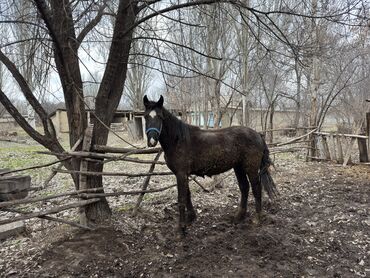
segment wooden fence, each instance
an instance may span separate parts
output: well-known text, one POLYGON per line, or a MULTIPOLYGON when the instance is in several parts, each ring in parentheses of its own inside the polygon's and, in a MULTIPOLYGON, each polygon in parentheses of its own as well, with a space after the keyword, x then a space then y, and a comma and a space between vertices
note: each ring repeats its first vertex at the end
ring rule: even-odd
MULTIPOLYGON (((56 173, 75 174, 79 176, 80 189, 61 193, 48 196, 30 197, 24 199, 4 202, 0 202, 0 210, 13 213, 16 215, 6 219, 0 220, 0 225, 3 224, 34 218, 40 218, 67 224, 89 230, 93 229, 87 225, 84 210, 85 206, 99 201, 101 197, 112 197, 124 195, 139 195, 132 213, 136 214, 143 199, 144 194, 165 191, 176 186, 175 184, 161 188, 147 190, 152 176, 163 176, 172 175, 171 171, 155 171, 155 165, 165 165, 165 162, 160 160, 162 153, 162 148, 141 149, 127 148, 119 148, 95 145, 91 147, 91 129, 87 128, 84 138, 82 138, 66 153, 38 152, 43 154, 57 156, 61 159, 45 164, 3 172, 0 176, 6 175, 30 169, 34 169, 46 167, 60 163, 60 165, 53 168, 53 172, 46 180, 43 187, 45 188, 56 173), (131 191, 123 191, 104 193, 101 192, 103 188, 87 188, 86 179, 88 175, 99 176, 116 176, 132 178, 135 177, 146 177, 141 185, 139 190, 131 191), (90 172, 87 168, 87 163, 92 160, 101 163, 106 163, 114 161, 124 161, 130 163, 146 164, 150 167, 147 172, 136 173, 122 172, 90 172), (60 200, 59 205, 45 209, 30 213, 26 212, 21 209, 13 208, 24 204, 37 203, 46 201, 49 200, 60 200), (79 223, 55 217, 49 216, 70 209, 79 207, 80 219, 79 223), (62 162, 72 158, 80 158, 82 162, 79 170, 74 171, 62 169, 62 162), (138 154, 156 154, 152 160, 129 157, 138 154), (81 151, 76 151, 77 147, 82 143, 82 147, 81 151), (70 201, 72 199, 76 200, 62 205, 61 202, 70 201)), ((305 150, 311 148, 311 142, 310 138, 314 138, 320 142, 320 149, 322 149, 323 157, 313 157, 312 159, 334 161, 346 165, 350 158, 354 143, 357 139, 360 156, 360 161, 368 163, 368 157, 366 140, 368 140, 367 136, 344 134, 333 134, 322 132, 318 132, 312 128, 309 132, 284 142, 274 143, 269 144, 271 154, 286 152, 293 152, 305 150), (349 143, 344 143, 345 139, 349 139, 349 143)), ((190 178, 205 191, 207 191, 202 184, 198 182, 194 176, 190 178)))

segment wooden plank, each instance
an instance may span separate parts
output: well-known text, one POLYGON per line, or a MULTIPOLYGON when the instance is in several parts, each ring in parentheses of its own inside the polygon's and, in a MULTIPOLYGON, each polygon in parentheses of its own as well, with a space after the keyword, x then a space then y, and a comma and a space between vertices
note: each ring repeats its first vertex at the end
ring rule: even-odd
POLYGON ((337 153, 338 155, 337 162, 341 164, 342 164, 344 160, 343 158, 343 154, 342 141, 341 136, 336 136, 337 153))
POLYGON ((324 155, 326 160, 331 160, 331 157, 327 141, 327 137, 326 136, 322 136, 322 140, 323 148, 324 155))
POLYGON ((337 161, 336 146, 336 141, 332 133, 330 136, 330 140, 332 143, 332 149, 331 147, 332 151, 331 152, 332 160, 337 161))
POLYGON ((15 222, 6 224, 0 225, 0 240, 5 239, 11 236, 16 235, 17 235, 25 230, 25 225, 23 221, 19 221, 15 222))
POLYGON ((360 162, 369 162, 368 152, 367 148, 367 144, 366 139, 360 138, 357 139, 359 150, 359 158, 360 162))
POLYGON ((346 152, 343 163, 342 165, 345 166, 350 162, 352 150, 355 142, 356 138, 351 138, 349 143, 348 143, 346 152))

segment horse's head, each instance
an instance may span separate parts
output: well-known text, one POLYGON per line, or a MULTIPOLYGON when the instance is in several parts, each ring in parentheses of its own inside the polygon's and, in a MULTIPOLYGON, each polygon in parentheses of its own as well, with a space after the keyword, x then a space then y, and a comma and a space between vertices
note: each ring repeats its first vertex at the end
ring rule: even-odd
POLYGON ((162 111, 164 99, 162 95, 158 101, 159 102, 149 101, 148 99, 146 95, 145 95, 143 99, 144 104, 145 108, 144 116, 145 120, 145 130, 147 137, 147 143, 149 147, 153 147, 157 145, 162 130, 163 118, 163 111, 162 111))

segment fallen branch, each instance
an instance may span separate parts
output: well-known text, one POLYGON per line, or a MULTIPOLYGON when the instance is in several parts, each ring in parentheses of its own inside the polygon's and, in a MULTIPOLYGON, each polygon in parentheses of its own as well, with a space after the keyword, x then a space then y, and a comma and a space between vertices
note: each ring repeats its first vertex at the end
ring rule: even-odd
MULTIPOLYGON (((39 216, 36 218, 45 219, 51 221, 57 222, 80 228, 92 231, 94 229, 84 225, 74 222, 58 218, 45 215, 43 216, 39 216)), ((27 214, 27 212, 15 209, 3 209, 4 211, 16 213, 21 214, 27 214)))
POLYGON ((45 201, 62 197, 77 195, 81 194, 82 193, 93 192, 97 192, 103 189, 104 188, 100 187, 98 188, 94 188, 76 191, 61 193, 49 196, 40 197, 16 200, 10 201, 0 202, 0 209, 11 206, 16 205, 24 204, 33 203, 41 201, 45 201))
POLYGON ((73 208, 79 207, 94 203, 100 201, 100 199, 99 198, 95 198, 93 199, 85 200, 61 206, 53 207, 49 209, 42 211, 32 213, 28 213, 24 215, 16 217, 14 217, 10 219, 0 220, 0 225, 6 224, 22 220, 25 220, 38 217, 43 216, 50 214, 54 214, 59 212, 73 208))
POLYGON ((210 191, 203 186, 197 179, 196 181, 196 176, 191 176, 191 178, 190 176, 191 180, 195 182, 204 192, 209 193, 210 191))
POLYGON ((368 139, 369 137, 364 135, 352 134, 340 134, 336 133, 336 134, 325 132, 314 132, 314 134, 321 136, 334 136, 332 137, 341 136, 346 137, 353 138, 368 139))
POLYGON ((275 146, 279 147, 280 146, 291 144, 295 142, 299 141, 299 140, 304 138, 315 132, 318 129, 316 128, 307 133, 303 135, 292 139, 286 142, 276 144, 275 146))
POLYGON ((12 170, 7 171, 3 172, 0 173, 0 176, 6 175, 11 173, 20 172, 22 171, 35 169, 47 167, 70 159, 70 157, 69 157, 62 159, 58 160, 48 163, 35 166, 34 166, 23 168, 12 170))

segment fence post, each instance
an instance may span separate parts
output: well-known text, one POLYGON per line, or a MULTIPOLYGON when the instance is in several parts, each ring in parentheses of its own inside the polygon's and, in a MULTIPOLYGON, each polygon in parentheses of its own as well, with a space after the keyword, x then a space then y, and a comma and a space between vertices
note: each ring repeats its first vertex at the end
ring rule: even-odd
POLYGON ((336 146, 335 136, 332 134, 331 133, 330 138, 332 142, 332 160, 336 161, 337 162, 336 146))
MULTIPOLYGON (((370 112, 367 112, 366 115, 366 134, 368 137, 367 145, 368 157, 370 157, 370 112)), ((368 101, 370 101, 369 99, 368 101)))
POLYGON ((325 159, 330 161, 331 159, 330 153, 327 141, 327 137, 323 135, 322 138, 323 149, 325 157, 325 159))
MULTIPOLYGON (((85 131, 83 140, 82 151, 90 151, 92 136, 93 128, 89 126, 88 126, 85 131)), ((88 222, 86 214, 86 207, 84 206, 79 207, 80 223, 82 225, 88 226, 88 222)), ((80 173, 79 178, 79 190, 83 190, 87 189, 87 176, 80 173)), ((85 172, 87 172, 88 162, 84 159, 82 157, 80 164, 80 171, 85 172)))
POLYGON ((344 160, 343 157, 343 151, 341 139, 341 136, 337 134, 336 136, 336 140, 338 151, 337 150, 338 157, 337 162, 340 164, 342 164, 344 160))
POLYGON ((367 148, 366 139, 364 138, 359 138, 357 139, 359 150, 359 158, 360 162, 369 162, 368 152, 367 148))

